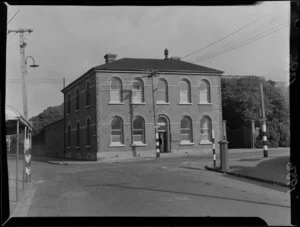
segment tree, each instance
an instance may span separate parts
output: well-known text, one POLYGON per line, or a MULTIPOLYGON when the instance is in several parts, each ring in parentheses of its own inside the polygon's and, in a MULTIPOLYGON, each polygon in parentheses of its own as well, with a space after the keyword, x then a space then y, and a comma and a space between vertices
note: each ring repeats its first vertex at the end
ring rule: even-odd
MULTIPOLYGON (((252 76, 246 76, 242 78, 222 79, 222 103, 223 117, 227 122, 228 127, 231 129, 239 129, 245 126, 250 126, 251 120, 255 120, 257 126, 261 126, 259 112, 261 111, 260 90, 260 83, 263 83, 264 93, 265 110, 267 122, 267 134, 269 145, 274 147, 281 146, 289 146, 290 133, 289 132, 289 112, 288 103, 281 90, 275 86, 275 82, 270 80, 266 81, 260 77, 252 76)), ((262 146, 262 138, 261 135, 257 138, 257 146, 262 146)))
POLYGON ((62 119, 63 117, 64 110, 63 109, 63 104, 60 104, 62 105, 51 107, 49 107, 46 109, 41 113, 29 119, 29 121, 31 121, 33 125, 33 135, 37 135, 42 129, 44 126, 49 124, 55 121, 62 119))

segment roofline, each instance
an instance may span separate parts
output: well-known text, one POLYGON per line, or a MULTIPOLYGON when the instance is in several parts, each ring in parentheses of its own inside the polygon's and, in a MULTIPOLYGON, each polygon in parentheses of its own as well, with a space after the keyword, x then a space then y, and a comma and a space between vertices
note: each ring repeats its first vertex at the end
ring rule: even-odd
MULTIPOLYGON (((149 71, 149 69, 130 69, 132 70, 124 69, 97 69, 97 66, 91 68, 79 77, 69 84, 64 88, 60 91, 63 93, 71 87, 76 83, 80 81, 83 77, 88 76, 93 73, 96 72, 120 72, 124 73, 129 72, 139 73, 141 72, 148 73, 149 71)), ((224 71, 217 70, 213 70, 216 72, 203 71, 187 70, 158 70, 159 73, 176 73, 181 74, 179 73, 190 74, 212 74, 222 76, 220 75, 224 73, 224 71)))
POLYGON ((82 80, 82 78, 86 76, 90 76, 91 73, 95 72, 95 67, 93 67, 91 68, 79 77, 73 81, 60 91, 63 93, 71 87, 76 83, 81 80, 82 80))
MULTIPOLYGON (((215 72, 204 71, 186 70, 155 70, 154 68, 154 70, 159 72, 160 73, 178 73, 195 74, 215 74, 220 75, 224 73, 224 71, 215 70, 215 72)), ((123 73, 130 72, 142 72, 146 73, 150 72, 151 69, 130 69, 132 70, 124 69, 99 69, 95 68, 93 69, 97 72, 105 71, 106 72, 125 72, 123 73)))
POLYGON ((45 127, 51 126, 51 125, 56 123, 60 121, 63 121, 64 119, 64 117, 61 118, 61 119, 54 121, 46 125, 44 125, 42 129, 47 128, 45 127))

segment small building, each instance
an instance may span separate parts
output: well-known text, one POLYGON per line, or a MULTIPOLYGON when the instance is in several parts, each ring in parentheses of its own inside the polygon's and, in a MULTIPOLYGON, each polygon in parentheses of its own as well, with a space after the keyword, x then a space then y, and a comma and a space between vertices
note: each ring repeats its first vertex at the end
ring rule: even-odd
POLYGON ((64 106, 65 152, 66 158, 72 158, 84 160, 97 160, 103 157, 119 155, 155 156, 155 149, 156 143, 154 123, 154 110, 156 118, 161 144, 161 152, 175 152, 180 150, 193 151, 201 153, 212 152, 212 132, 218 142, 222 136, 221 76, 223 72, 218 70, 182 61, 178 57, 169 58, 167 49, 165 51, 165 57, 161 59, 150 59, 124 58, 117 60, 115 54, 105 54, 105 63, 99 66, 93 67, 62 90, 64 97, 64 106))

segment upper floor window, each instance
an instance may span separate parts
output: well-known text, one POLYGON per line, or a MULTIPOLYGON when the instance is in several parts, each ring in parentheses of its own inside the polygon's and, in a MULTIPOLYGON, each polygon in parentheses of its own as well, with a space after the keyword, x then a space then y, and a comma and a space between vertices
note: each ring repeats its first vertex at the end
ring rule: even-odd
POLYGON ((67 146, 70 147, 71 145, 71 127, 72 126, 68 125, 67 138, 67 146))
POLYGON ((168 85, 166 80, 161 78, 160 78, 158 83, 157 94, 157 103, 168 103, 168 85))
POLYGON ((186 116, 184 116, 181 121, 181 141, 191 142, 193 141, 192 136, 193 138, 192 131, 192 121, 190 117, 186 116))
POLYGON ((90 124, 90 120, 88 117, 86 124, 86 145, 89 146, 91 145, 91 135, 90 124))
POLYGON ((113 103, 121 103, 123 102, 122 91, 122 83, 120 79, 116 77, 113 77, 111 81, 110 94, 110 102, 113 103))
POLYGON ((211 117, 205 116, 201 119, 200 124, 200 128, 201 140, 202 144, 204 142, 211 142, 212 140, 212 122, 210 118, 211 117))
POLYGON ((190 82, 186 79, 182 79, 180 82, 180 103, 191 103, 191 89, 190 82))
POLYGON ((86 87, 86 106, 90 105, 90 84, 91 83, 87 82, 86 87))
POLYGON ((79 122, 77 122, 76 127, 76 146, 79 147, 80 145, 80 126, 79 122))
POLYGON ((199 90, 200 103, 211 103, 210 89, 210 85, 208 81, 206 80, 201 80, 201 82, 199 90))
POLYGON ((139 117, 135 117, 133 121, 133 143, 140 143, 144 144, 145 142, 145 123, 143 118, 138 116, 139 117))
POLYGON ((133 81, 132 92, 132 103, 143 103, 144 101, 144 85, 142 80, 137 78, 133 81))
POLYGON ((72 95, 68 94, 67 103, 67 113, 70 113, 71 111, 71 96, 72 95))
POLYGON ((111 143, 113 144, 115 143, 120 144, 124 144, 123 127, 123 122, 121 118, 117 116, 116 116, 112 119, 111 126, 111 143))
POLYGON ((77 89, 76 94, 76 110, 79 110, 79 89, 77 89))

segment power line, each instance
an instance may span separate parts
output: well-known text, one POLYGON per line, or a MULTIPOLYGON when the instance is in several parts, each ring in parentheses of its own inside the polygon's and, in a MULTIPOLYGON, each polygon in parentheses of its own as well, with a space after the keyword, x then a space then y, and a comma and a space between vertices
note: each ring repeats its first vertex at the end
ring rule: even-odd
POLYGON ((232 47, 222 51, 214 54, 214 55, 201 58, 194 62, 199 62, 207 60, 218 56, 222 54, 224 54, 231 51, 243 46, 244 46, 260 39, 275 32, 280 30, 288 26, 290 24, 284 24, 285 26, 280 27, 274 30, 272 30, 263 35, 254 37, 254 40, 253 37, 245 42, 243 43, 239 43, 243 45, 239 45, 233 46, 232 47))
POLYGON ((192 55, 209 47, 229 37, 250 26, 250 25, 254 24, 261 19, 271 14, 266 14, 262 16, 241 27, 225 36, 217 40, 212 43, 205 46, 200 49, 193 52, 184 56, 182 59, 187 58, 187 57, 192 55))
MULTIPOLYGON (((203 54, 199 56, 199 55, 194 57, 193 59, 187 60, 191 62, 192 62, 199 58, 201 56, 203 57, 204 55, 211 54, 216 51, 219 51, 220 48, 223 49, 221 48, 226 48, 226 47, 238 42, 241 42, 238 40, 233 43, 229 43, 229 44, 224 46, 224 47, 217 47, 217 50, 210 50, 205 53, 203 53, 203 54)), ((267 26, 263 24, 257 28, 255 29, 259 31, 251 31, 247 33, 241 35, 243 36, 238 37, 237 39, 243 38, 242 39, 246 36, 247 37, 249 37, 251 35, 257 35, 261 33, 259 30, 261 29, 261 27, 267 26)), ((278 16, 273 18, 272 22, 270 23, 273 23, 275 18, 278 18, 284 15, 285 14, 282 14, 278 16)))
POLYGON ((20 9, 14 14, 14 16, 7 22, 7 26, 15 16, 19 13, 20 9))

